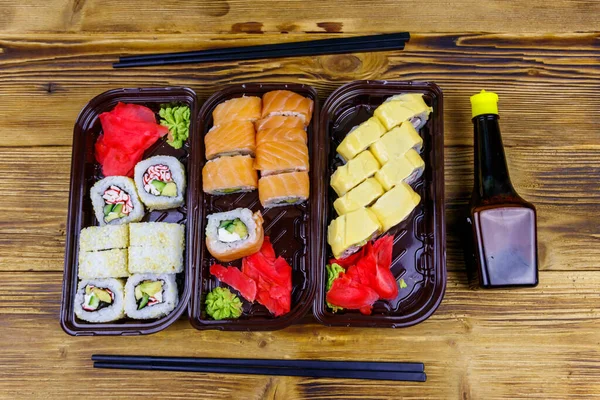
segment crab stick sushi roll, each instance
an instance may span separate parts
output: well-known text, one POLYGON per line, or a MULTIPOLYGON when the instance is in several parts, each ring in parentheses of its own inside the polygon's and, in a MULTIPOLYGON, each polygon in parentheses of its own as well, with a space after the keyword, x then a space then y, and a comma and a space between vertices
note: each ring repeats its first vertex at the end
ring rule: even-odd
POLYGON ((235 210, 208 215, 208 222, 206 226, 206 245, 211 255, 221 262, 229 262, 258 252, 262 246, 264 239, 263 220, 260 210, 253 214, 252 211, 246 208, 239 208, 235 210))
POLYGON ((406 94, 398 95, 389 98, 375 110, 374 115, 380 120, 388 131, 401 124, 405 121, 409 121, 417 130, 424 126, 428 119, 433 109, 426 104, 421 93, 410 93, 406 94))
POLYGON ((90 191, 90 195, 95 215, 98 222, 101 226, 108 224, 114 225, 140 221, 144 215, 144 208, 138 197, 134 181, 130 178, 122 176, 111 176, 100 180, 94 184, 90 191))
POLYGON ((253 122, 261 118, 261 113, 262 103, 261 98, 252 96, 242 96, 244 97, 234 98, 221 103, 215 107, 212 114, 213 118, 213 125, 217 126, 234 120, 243 121, 251 121, 253 122))
POLYGON ((311 120, 314 104, 313 100, 309 99, 298 94, 287 90, 277 90, 268 92, 263 95, 263 99, 262 118, 276 115, 287 116, 292 116, 300 118, 303 122, 304 126, 308 126, 311 120))
POLYGON ((260 144, 257 148, 256 160, 254 165, 256 169, 261 171, 261 176, 265 176, 280 173, 299 171, 309 171, 309 159, 308 148, 305 142, 297 141, 278 141, 280 142, 268 141, 260 144))
POLYGON ((205 136, 205 154, 208 161, 220 156, 249 155, 254 156, 256 148, 255 133, 254 124, 250 121, 236 121, 238 120, 225 123, 221 125, 216 125, 211 128, 205 136))
POLYGON ((186 179, 184 166, 177 158, 169 156, 154 156, 139 162, 135 167, 134 175, 137 191, 141 200, 149 210, 160 210, 176 208, 183 205, 185 200, 186 179))
POLYGON ((137 274, 130 277, 125 286, 125 312, 127 316, 133 319, 156 319, 168 315, 177 305, 179 300, 177 286, 174 274, 137 274))
POLYGON ((260 145, 266 142, 298 141, 307 144, 307 134, 305 130, 301 128, 273 128, 271 129, 264 129, 257 132, 256 137, 256 144, 260 145))
POLYGON ((305 129, 304 122, 301 118, 293 116, 277 115, 272 115, 270 116, 255 122, 256 130, 257 132, 265 129, 284 128, 288 128, 292 129, 296 128, 305 129))
POLYGON ((279 174, 261 177, 258 184, 259 198, 262 205, 264 208, 273 207, 293 205, 302 203, 308 199, 309 193, 309 177, 307 172, 293 172, 289 173, 279 174))
POLYGON ((234 193, 247 192, 255 190, 258 184, 258 176, 257 172, 254 168, 254 159, 249 156, 235 156, 231 157, 220 157, 216 159, 208 161, 204 166, 202 171, 203 191, 213 195, 222 195, 234 193))
POLYGON ((178 273, 183 271, 184 267, 184 262, 183 255, 185 243, 185 226, 175 223, 153 222, 146 222, 144 223, 134 223, 130 224, 130 241, 128 267, 130 273, 153 273, 157 274, 164 273, 178 273))
POLYGON ((116 321, 124 317, 124 284, 122 280, 118 279, 86 279, 79 282, 74 307, 75 315, 80 319, 89 322, 96 323, 116 321))

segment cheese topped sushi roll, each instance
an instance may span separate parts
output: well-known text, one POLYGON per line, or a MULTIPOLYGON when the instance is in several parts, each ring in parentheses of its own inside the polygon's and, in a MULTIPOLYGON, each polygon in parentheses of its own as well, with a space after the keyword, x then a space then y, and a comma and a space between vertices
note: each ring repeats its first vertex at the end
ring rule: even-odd
POLYGON ((87 227, 81 230, 79 240, 79 252, 90 251, 98 251, 114 249, 123 249, 129 247, 129 225, 107 225, 105 226, 95 226, 87 227))
POLYGON ((376 216, 382 226, 384 231, 388 230, 406 219, 419 203, 421 199, 420 195, 413 190, 410 186, 405 183, 400 183, 377 200, 370 209, 376 216))
POLYGON ((375 174, 375 173, 380 167, 379 163, 369 151, 363 151, 343 166, 338 167, 331 177, 330 185, 336 192, 339 196, 343 196, 351 189, 375 174))
POLYGON ((261 171, 261 176, 265 176, 280 173, 299 171, 309 171, 309 157, 307 144, 301 141, 271 141, 264 142, 257 146, 257 150, 256 159, 254 165, 256 169, 261 171))
POLYGON ((304 122, 301 118, 295 116, 275 115, 270 116, 255 122, 256 130, 257 132, 265 129, 284 128, 288 128, 292 129, 296 128, 305 129, 304 122))
POLYGON ((233 193, 248 192, 256 189, 258 184, 258 176, 257 172, 254 168, 254 159, 249 156, 234 156, 232 157, 221 157, 207 162, 202 169, 202 174, 203 192, 215 195, 223 195, 233 193))
POLYGON ((186 184, 185 171, 183 164, 175 157, 167 156, 154 156, 139 162, 135 167, 134 176, 138 194, 141 200, 149 210, 160 210, 176 208, 184 204, 186 184))
POLYGON ((411 184, 421 177, 425 167, 424 161, 416 151, 411 149, 401 157, 392 159, 383 166, 380 170, 375 173, 375 178, 383 187, 386 191, 403 182, 411 184))
POLYGON ((299 204, 307 200, 309 193, 309 177, 307 172, 293 172, 289 173, 279 174, 261 177, 258 182, 259 198, 262 206, 266 208, 271 207, 285 206, 299 204))
POLYGON ((375 110, 374 115, 380 120, 387 130, 389 130, 405 121, 409 121, 416 129, 420 129, 427 121, 433 109, 427 105, 423 99, 423 95, 418 93, 410 93, 390 97, 381 105, 375 110))
POLYGON ((276 115, 289 116, 294 116, 302 119, 304 126, 308 126, 311 120, 314 104, 313 100, 309 99, 298 94, 287 90, 278 90, 268 92, 263 95, 263 99, 262 118, 276 115))
POLYGON ((256 137, 256 142, 259 147, 262 143, 270 142, 297 141, 307 144, 307 134, 305 130, 301 128, 273 128, 271 129, 264 129, 257 132, 256 137))
POLYGON ((184 266, 185 226, 175 223, 153 222, 147 222, 145 223, 134 223, 130 224, 130 244, 128 258, 128 269, 131 274, 138 273, 178 273, 184 271, 184 266))
POLYGON ((118 320, 124 317, 124 284, 122 280, 118 279, 85 279, 79 282, 77 292, 74 303, 74 311, 76 316, 82 320, 94 323, 109 322, 118 320))
POLYGON ((242 96, 244 97, 235 98, 228 100, 216 106, 212 113, 214 126, 220 125, 234 120, 243 121, 255 121, 261 118, 261 111, 262 103, 261 98, 252 96, 242 96))
POLYGON ((404 122, 399 127, 395 127, 384 135, 377 141, 372 144, 369 149, 377 159, 381 165, 385 165, 390 159, 402 157, 408 150, 413 149, 420 153, 423 144, 423 140, 413 126, 409 122, 404 122))
POLYGON ((385 127, 381 123, 376 117, 372 117, 351 130, 346 136, 337 148, 336 150, 346 161, 352 159, 358 154, 366 149, 373 143, 377 141, 386 131, 385 127))
POLYGON ((205 154, 208 161, 220 156, 247 155, 254 156, 256 148, 255 132, 254 125, 251 121, 240 121, 236 120, 213 126, 204 137, 205 147, 205 154))
POLYGON ((335 200, 333 205, 339 216, 369 205, 378 198, 385 192, 380 183, 374 178, 369 178, 351 190, 343 196, 335 200))
POLYGON ((208 215, 208 222, 206 226, 206 246, 211 255, 221 262, 229 262, 258 252, 262 246, 264 240, 263 219, 260 210, 253 214, 252 211, 246 208, 239 208, 235 210, 208 215))
POLYGON ((127 281, 125 288, 125 312, 127 316, 133 319, 155 319, 169 314, 177 305, 179 301, 178 294, 177 285, 174 274, 137 274, 130 277, 127 281))
POLYGON ((108 224, 114 225, 140 221, 144 215, 144 208, 138 197, 134 181, 130 178, 123 176, 110 176, 96 182, 90 191, 90 196, 97 221, 102 226, 108 224))
POLYGON ((375 214, 369 209, 363 207, 356 210, 340 216, 331 222, 328 228, 328 242, 332 249, 334 257, 338 259, 346 257, 355 252, 369 240, 378 235, 381 231, 381 225, 375 214))

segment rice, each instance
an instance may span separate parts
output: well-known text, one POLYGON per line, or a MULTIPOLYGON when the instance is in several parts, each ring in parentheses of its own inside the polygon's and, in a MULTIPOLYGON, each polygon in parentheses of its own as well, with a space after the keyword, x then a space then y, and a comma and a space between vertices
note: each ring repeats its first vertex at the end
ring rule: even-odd
POLYGON ((97 323, 114 321, 124 317, 124 284, 123 280, 117 279, 85 279, 79 282, 77 293, 75 297, 74 310, 76 316, 85 321, 97 323), (85 300, 85 289, 88 284, 103 289, 109 289, 113 294, 113 303, 96 311, 88 311, 83 309, 83 305, 85 300))
POLYGON ((90 195, 95 215, 99 225, 103 226, 108 224, 113 225, 123 224, 140 221, 144 216, 144 208, 138 197, 137 191, 135 187, 134 181, 130 178, 122 176, 109 176, 95 183, 90 191, 90 195), (117 218, 109 222, 105 221, 104 208, 107 203, 103 197, 106 191, 112 187, 115 187, 121 190, 130 197, 130 204, 132 208, 129 214, 121 218, 117 218))
POLYGON ((130 233, 130 246, 163 247, 182 247, 185 239, 185 229, 184 225, 174 223, 156 222, 145 222, 141 223, 133 223, 129 225, 130 233))
POLYGON ((80 251, 95 251, 127 248, 129 245, 129 230, 128 225, 107 225, 101 227, 93 226, 82 229, 79 240, 80 246, 80 251))
POLYGON ((177 305, 179 300, 175 275, 171 274, 137 274, 130 277, 125 286, 125 312, 128 317, 135 319, 155 319, 169 314, 177 305), (150 305, 138 310, 138 302, 135 297, 135 290, 136 286, 144 281, 156 281, 159 280, 163 282, 162 293, 162 302, 152 305, 150 305))
POLYGON ((127 249, 113 249, 109 250, 88 252, 84 251, 79 251, 79 256, 78 275, 80 279, 101 278, 117 278, 129 276, 127 265, 127 249))
POLYGON ((185 245, 185 229, 184 225, 172 223, 150 222, 146 223, 130 223, 129 273, 176 273, 183 272, 184 268, 184 260, 183 253, 185 245))
POLYGON ((136 188, 142 202, 151 210, 160 210, 176 208, 184 204, 184 197, 186 186, 186 179, 183 164, 177 158, 169 156, 154 156, 139 162, 135 167, 134 177, 136 188), (150 192, 153 189, 150 184, 144 184, 144 176, 149 168, 157 165, 163 165, 169 168, 172 181, 176 184, 177 190, 177 195, 172 197, 150 192))

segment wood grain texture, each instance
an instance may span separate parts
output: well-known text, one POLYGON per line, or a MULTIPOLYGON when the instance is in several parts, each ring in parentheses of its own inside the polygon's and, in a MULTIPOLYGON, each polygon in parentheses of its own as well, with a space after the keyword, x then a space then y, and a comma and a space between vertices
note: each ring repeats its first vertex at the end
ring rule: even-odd
POLYGON ((48 0, 44 2, 0 0, 0 194, 0 398, 77 398, 99 396, 127 399, 150 393, 150 397, 220 399, 381 399, 396 398, 419 399, 591 399, 600 395, 600 293, 600 229, 597 222, 600 209, 600 33, 596 15, 600 14, 600 3, 589 0, 563 0, 553 3, 539 0, 447 1, 308 2, 295 0, 246 2, 237 0, 181 1, 48 0), (326 328, 309 319, 280 332, 198 332, 183 319, 163 332, 147 337, 69 337, 59 328, 59 315, 73 122, 86 102, 105 90, 120 87, 183 85, 192 87, 203 101, 222 85, 255 81, 299 82, 315 85, 323 101, 333 89, 354 79, 432 80, 443 88, 445 104, 447 251, 449 276, 446 295, 438 311, 425 323, 403 330, 326 328), (472 130, 468 97, 483 88, 500 93, 501 125, 512 179, 518 191, 537 206, 539 222, 540 284, 536 289, 487 291, 470 289, 464 268, 459 225, 472 188, 472 130), (91 369, 92 353, 114 353, 224 357, 303 358, 424 361, 429 380, 423 384, 209 374, 115 372, 91 369), (117 70, 110 67, 119 55, 174 51, 292 41, 406 30, 414 35, 404 51, 117 70))

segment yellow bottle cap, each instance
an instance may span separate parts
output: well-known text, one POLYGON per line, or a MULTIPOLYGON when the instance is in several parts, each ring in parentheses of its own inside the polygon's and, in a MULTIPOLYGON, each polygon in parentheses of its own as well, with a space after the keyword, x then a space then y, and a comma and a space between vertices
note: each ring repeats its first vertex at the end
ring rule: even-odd
POLYGON ((498 95, 495 93, 482 90, 480 93, 472 96, 470 98, 472 109, 472 117, 485 114, 498 114, 498 95))

